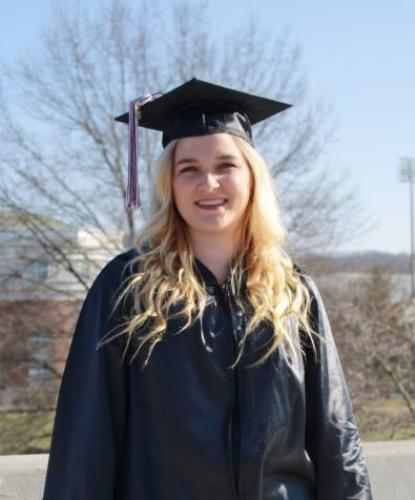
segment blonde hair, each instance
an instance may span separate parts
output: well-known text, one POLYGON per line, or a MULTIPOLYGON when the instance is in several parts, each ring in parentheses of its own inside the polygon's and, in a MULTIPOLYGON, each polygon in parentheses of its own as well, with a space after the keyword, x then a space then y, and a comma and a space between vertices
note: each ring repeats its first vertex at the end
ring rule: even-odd
MULTIPOLYGON (((310 295, 308 289, 294 269, 292 261, 283 248, 286 234, 281 221, 279 203, 267 165, 257 151, 241 138, 232 136, 239 150, 247 162, 252 174, 253 183, 251 197, 244 217, 242 230, 243 244, 239 254, 232 260, 230 278, 231 288, 239 306, 247 312, 247 303, 252 312, 239 345, 236 359, 231 368, 235 367, 242 355, 246 337, 264 322, 273 327, 273 338, 265 354, 251 366, 255 366, 269 358, 282 343, 292 358, 297 359, 298 355, 294 340, 300 329, 307 333, 314 348, 313 334, 317 334, 309 323, 310 295), (245 276, 245 293, 242 284, 241 276, 245 276)), ((135 244, 138 255, 130 263, 131 269, 138 263, 138 270, 129 277, 127 285, 118 297, 114 310, 124 298, 133 297, 135 310, 119 333, 109 339, 102 339, 101 345, 116 336, 124 334, 129 335, 124 355, 134 334, 140 345, 132 357, 131 362, 145 344, 149 342, 148 351, 144 363, 145 367, 154 348, 166 332, 168 318, 179 317, 185 321, 178 333, 191 326, 203 313, 208 297, 205 287, 194 271, 194 257, 186 231, 186 225, 177 210, 173 199, 172 176, 175 147, 178 139, 169 143, 158 160, 154 185, 152 218, 138 234, 135 244)))

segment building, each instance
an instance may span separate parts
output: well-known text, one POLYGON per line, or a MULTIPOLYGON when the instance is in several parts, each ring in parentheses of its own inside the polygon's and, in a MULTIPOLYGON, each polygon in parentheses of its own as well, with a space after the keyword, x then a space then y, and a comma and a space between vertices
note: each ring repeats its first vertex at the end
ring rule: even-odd
POLYGON ((28 212, 15 211, 0 213, 0 246, 1 250, 0 273, 0 410, 53 407, 75 325, 82 302, 89 287, 101 268, 115 255, 123 250, 122 237, 86 227, 78 228, 55 219, 28 212))

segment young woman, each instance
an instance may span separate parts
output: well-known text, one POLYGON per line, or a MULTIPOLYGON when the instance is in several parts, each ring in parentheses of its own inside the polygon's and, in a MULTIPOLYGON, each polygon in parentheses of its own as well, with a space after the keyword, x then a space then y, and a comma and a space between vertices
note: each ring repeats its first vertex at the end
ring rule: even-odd
MULTIPOLYGON (((138 236, 135 248, 116 256, 99 274, 86 297, 72 341, 59 396, 43 500, 95 499, 122 500, 315 500, 372 499, 370 483, 348 391, 320 294, 311 278, 298 270, 283 248, 285 236, 269 170, 252 144, 251 125, 288 106, 194 79, 163 96, 150 101, 120 118, 129 123, 133 143, 137 110, 140 125, 162 130, 164 151, 157 165, 154 187, 154 215, 138 236)), ((130 171, 130 206, 137 205, 134 166, 130 171)))

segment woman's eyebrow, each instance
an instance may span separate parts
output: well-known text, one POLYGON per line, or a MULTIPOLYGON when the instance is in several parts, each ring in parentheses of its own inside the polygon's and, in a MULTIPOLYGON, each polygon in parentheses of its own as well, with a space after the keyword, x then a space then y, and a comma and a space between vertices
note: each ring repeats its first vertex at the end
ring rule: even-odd
POLYGON ((236 156, 231 154, 223 154, 225 155, 220 155, 215 158, 220 159, 224 159, 232 160, 236 160, 240 159, 236 156))
POLYGON ((181 159, 177 162, 174 164, 179 165, 183 163, 196 162, 198 161, 198 160, 194 158, 183 158, 181 159))
MULTIPOLYGON (((225 160, 238 160, 238 157, 234 155, 230 154, 224 154, 216 156, 216 159, 225 160)), ((175 163, 175 165, 179 165, 185 163, 191 163, 198 162, 198 159, 196 158, 183 158, 181 159, 175 163)))

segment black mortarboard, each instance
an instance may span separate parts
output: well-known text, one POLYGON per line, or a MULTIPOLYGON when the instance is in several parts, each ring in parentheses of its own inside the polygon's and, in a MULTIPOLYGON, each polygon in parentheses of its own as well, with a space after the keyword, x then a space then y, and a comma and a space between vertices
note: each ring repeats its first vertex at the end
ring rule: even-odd
POLYGON ((127 198, 127 208, 139 206, 137 175, 137 147, 136 124, 142 127, 162 131, 163 135, 162 140, 163 147, 173 140, 184 137, 204 135, 219 132, 224 132, 241 137, 253 146, 251 126, 267 118, 288 108, 289 104, 246 93, 194 78, 165 94, 149 94, 131 102, 129 112, 114 119, 129 124, 130 136, 129 159, 129 172, 127 198))

